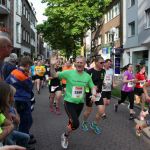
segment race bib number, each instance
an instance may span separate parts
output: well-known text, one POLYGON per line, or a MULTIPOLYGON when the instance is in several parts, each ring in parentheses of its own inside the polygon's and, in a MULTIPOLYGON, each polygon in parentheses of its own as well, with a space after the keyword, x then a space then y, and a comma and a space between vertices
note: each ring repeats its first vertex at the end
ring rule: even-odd
POLYGON ((57 87, 60 87, 58 86, 51 86, 51 92, 54 92, 57 87))
POLYGON ((73 86, 72 91, 72 97, 75 98, 82 98, 84 94, 84 87, 81 87, 73 86))
POLYGON ((132 86, 133 88, 134 84, 133 82, 128 82, 128 85, 127 86, 131 88, 132 86))
POLYGON ((105 83, 108 84, 112 84, 112 76, 110 75, 106 75, 105 78, 105 83))
POLYGON ((141 87, 143 87, 145 83, 145 81, 141 81, 140 84, 141 87))
POLYGON ((45 75, 46 80, 50 79, 49 78, 49 76, 47 75, 45 75))
POLYGON ((99 101, 101 97, 101 93, 97 93, 96 96, 96 100, 94 101, 99 101))

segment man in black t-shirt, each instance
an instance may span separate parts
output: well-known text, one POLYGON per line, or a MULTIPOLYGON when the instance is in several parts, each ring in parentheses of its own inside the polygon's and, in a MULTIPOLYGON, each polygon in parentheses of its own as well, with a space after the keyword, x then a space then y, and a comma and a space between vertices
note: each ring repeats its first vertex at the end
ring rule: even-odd
MULTIPOLYGON (((101 133, 101 129, 98 125, 99 121, 101 117, 104 112, 104 107, 103 98, 101 97, 102 87, 105 75, 105 70, 103 69, 104 59, 102 57, 98 57, 96 58, 95 59, 95 67, 90 69, 91 70, 87 70, 87 72, 91 75, 93 82, 95 85, 97 89, 96 99, 98 99, 95 101, 96 107, 97 105, 98 110, 96 114, 95 120, 90 124, 91 129, 93 129, 96 134, 100 134, 101 133)), ((83 118, 84 118, 82 125, 82 127, 83 131, 87 131, 88 129, 88 124, 87 120, 92 111, 92 106, 93 102, 91 100, 91 93, 88 89, 88 87, 87 86, 86 93, 86 110, 85 110, 83 118)))

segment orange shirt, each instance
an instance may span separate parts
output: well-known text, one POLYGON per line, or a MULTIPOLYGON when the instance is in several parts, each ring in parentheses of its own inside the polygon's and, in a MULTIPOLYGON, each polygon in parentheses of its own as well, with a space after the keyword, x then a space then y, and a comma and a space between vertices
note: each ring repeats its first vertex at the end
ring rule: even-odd
MULTIPOLYGON (((73 67, 71 65, 70 67, 64 66, 62 69, 62 71, 69 70, 73 70, 73 67)), ((66 84, 66 80, 64 79, 63 78, 61 82, 63 83, 61 84, 66 84)))

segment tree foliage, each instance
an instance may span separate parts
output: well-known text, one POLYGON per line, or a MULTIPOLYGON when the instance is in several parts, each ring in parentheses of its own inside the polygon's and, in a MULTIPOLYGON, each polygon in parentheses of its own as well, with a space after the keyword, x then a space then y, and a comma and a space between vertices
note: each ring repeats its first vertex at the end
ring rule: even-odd
POLYGON ((65 50, 65 51, 67 55, 68 56, 72 54, 73 50, 76 50, 80 41, 80 45, 82 45, 82 41, 86 30, 93 26, 95 26, 95 21, 102 17, 104 11, 107 5, 109 4, 110 0, 42 0, 43 3, 47 3, 47 7, 45 10, 45 15, 49 18, 44 23, 37 26, 38 31, 42 33, 46 41, 47 42, 51 45, 53 49, 65 50))

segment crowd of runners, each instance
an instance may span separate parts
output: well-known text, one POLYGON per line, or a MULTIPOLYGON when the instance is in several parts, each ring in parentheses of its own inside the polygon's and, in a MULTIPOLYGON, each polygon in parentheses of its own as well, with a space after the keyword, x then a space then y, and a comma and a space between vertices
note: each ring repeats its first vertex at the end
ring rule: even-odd
MULTIPOLYGON (((73 62, 69 60, 64 62, 56 56, 52 56, 49 60, 34 60, 33 62, 29 56, 24 56, 18 59, 16 53, 11 53, 12 49, 11 41, 6 36, 0 36, 0 75, 1 79, 0 84, 0 139, 1 149, 5 150, 5 148, 14 150, 13 148, 2 145, 17 145, 25 147, 29 150, 33 150, 35 149, 33 144, 37 142, 34 136, 30 131, 33 122, 32 115, 33 108, 35 102, 34 93, 40 95, 43 87, 47 87, 49 90, 49 109, 51 113, 56 113, 57 115, 61 115, 61 101, 63 100, 64 107, 67 115, 68 115, 68 122, 61 136, 61 144, 62 148, 67 149, 68 147, 68 140, 71 132, 79 128, 79 117, 83 109, 85 102, 85 109, 83 113, 83 119, 81 125, 81 129, 86 132, 91 128, 95 134, 101 134, 102 130, 100 126, 100 120, 109 118, 109 114, 107 112, 107 107, 111 101, 111 92, 114 87, 120 86, 121 90, 121 98, 114 106, 114 111, 119 112, 119 105, 124 102, 128 97, 129 101, 129 120, 133 120, 137 115, 140 120, 146 120, 141 124, 137 124, 136 127, 137 135, 140 135, 143 128, 150 125, 150 120, 145 119, 146 115, 150 113, 149 106, 145 111, 145 103, 150 102, 150 98, 148 95, 147 87, 150 86, 150 83, 147 77, 146 68, 145 64, 143 63, 138 64, 134 70, 132 64, 129 64, 122 69, 122 75, 121 84, 115 83, 114 76, 114 72, 111 59, 104 60, 101 56, 98 55, 93 57, 91 63, 87 63, 85 58, 82 56, 77 56, 73 62), (135 114, 134 107, 135 99, 137 104, 141 102, 141 111, 139 115, 135 114), (97 111, 92 121, 89 121, 88 119, 93 109, 93 104, 95 104, 97 111)), ((14 149, 24 149, 20 147, 15 147, 14 149)))

